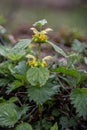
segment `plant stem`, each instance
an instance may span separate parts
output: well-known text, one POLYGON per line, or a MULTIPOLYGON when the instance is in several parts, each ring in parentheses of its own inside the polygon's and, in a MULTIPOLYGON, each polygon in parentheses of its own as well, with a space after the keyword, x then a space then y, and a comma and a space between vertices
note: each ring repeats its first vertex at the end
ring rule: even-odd
POLYGON ((69 94, 69 92, 64 86, 59 78, 57 78, 59 82, 59 83, 64 90, 69 94))
POLYGON ((40 31, 42 31, 42 24, 40 27, 40 31))
POLYGON ((38 105, 39 113, 40 125, 40 130, 42 130, 42 110, 43 108, 41 104, 38 105))
POLYGON ((38 59, 40 62, 41 50, 41 44, 39 42, 38 51, 38 59))

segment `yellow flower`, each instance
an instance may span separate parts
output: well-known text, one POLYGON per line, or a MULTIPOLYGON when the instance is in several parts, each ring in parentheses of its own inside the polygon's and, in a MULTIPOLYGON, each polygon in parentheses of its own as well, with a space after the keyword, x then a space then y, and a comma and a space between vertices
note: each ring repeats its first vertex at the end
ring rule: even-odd
POLYGON ((32 41, 33 40, 35 42, 42 43, 46 42, 46 41, 48 38, 47 34, 46 36, 47 32, 52 31, 52 29, 50 28, 44 29, 46 30, 39 31, 35 28, 31 28, 31 31, 32 29, 34 33, 32 41))
POLYGON ((28 64, 32 67, 38 67, 42 66, 43 67, 47 67, 48 65, 48 61, 52 59, 52 57, 51 56, 47 56, 42 59, 42 61, 36 60, 35 56, 34 56, 30 54, 26 55, 26 58, 28 58, 28 64))
POLYGON ((47 67, 48 65, 46 61, 42 61, 41 67, 42 66, 43 67, 47 67))
POLYGON ((47 56, 43 58, 42 61, 42 65, 43 67, 47 67, 48 65, 48 61, 54 58, 50 57, 52 56, 47 56))
POLYGON ((48 28, 39 32, 36 28, 31 28, 29 29, 33 30, 34 34, 43 33, 44 34, 48 34, 46 33, 53 30, 50 28, 48 28))
POLYGON ((30 60, 32 61, 28 61, 28 64, 31 66, 35 66, 36 62, 35 60, 30 60))
POLYGON ((54 58, 51 56, 47 56, 42 59, 43 61, 48 60, 50 60, 54 58))
POLYGON ((28 58, 28 64, 31 66, 35 66, 36 64, 36 58, 32 55, 28 54, 27 56, 26 54, 26 58, 28 58))
POLYGON ((28 58, 30 60, 36 60, 35 56, 34 56, 30 54, 29 54, 25 56, 27 57, 25 58, 28 58))
POLYGON ((45 34, 46 34, 50 31, 52 31, 52 29, 51 28, 47 28, 47 29, 40 31, 45 34))
POLYGON ((46 42, 47 38, 48 39, 47 35, 43 34, 39 33, 41 34, 36 35, 38 34, 33 35, 33 41, 35 42, 42 43, 46 42))

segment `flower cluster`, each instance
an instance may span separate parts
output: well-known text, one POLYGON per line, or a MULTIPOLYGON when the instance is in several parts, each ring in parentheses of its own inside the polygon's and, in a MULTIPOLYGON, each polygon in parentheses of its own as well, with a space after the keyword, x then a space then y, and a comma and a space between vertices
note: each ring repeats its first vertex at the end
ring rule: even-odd
POLYGON ((47 33, 48 32, 53 30, 50 28, 44 29, 46 30, 39 31, 35 28, 31 28, 32 31, 33 29, 34 35, 32 36, 32 40, 33 42, 42 43, 46 42, 48 40, 48 36, 46 35, 47 33))
POLYGON ((28 58, 28 64, 32 67, 38 67, 42 66, 43 67, 47 67, 48 66, 48 62, 46 62, 52 59, 52 57, 51 56, 47 56, 42 59, 42 61, 36 59, 36 57, 32 55, 29 54, 25 57, 28 58))

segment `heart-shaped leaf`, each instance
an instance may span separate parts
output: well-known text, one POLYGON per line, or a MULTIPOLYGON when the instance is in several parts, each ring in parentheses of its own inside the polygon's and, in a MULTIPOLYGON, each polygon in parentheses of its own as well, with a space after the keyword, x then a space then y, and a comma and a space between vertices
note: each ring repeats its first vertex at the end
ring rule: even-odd
POLYGON ((53 84, 49 83, 45 84, 44 86, 40 87, 36 86, 32 86, 28 89, 28 93, 29 99, 34 101, 38 104, 42 104, 48 100, 52 98, 50 97, 55 94, 58 90, 56 89, 55 91, 53 84))
POLYGON ((27 79, 32 86, 38 85, 39 84, 41 86, 45 84, 49 77, 49 70, 47 68, 41 67, 37 68, 39 67, 33 67, 35 68, 30 68, 27 72, 27 79))
POLYGON ((25 123, 22 123, 18 125, 17 126, 15 129, 16 130, 33 130, 31 125, 27 123, 23 122, 25 123))

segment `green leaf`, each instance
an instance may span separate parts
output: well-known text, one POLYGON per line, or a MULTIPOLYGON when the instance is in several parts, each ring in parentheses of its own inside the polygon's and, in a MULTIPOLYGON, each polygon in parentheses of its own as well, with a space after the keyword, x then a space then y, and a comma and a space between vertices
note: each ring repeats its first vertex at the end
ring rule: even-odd
POLYGON ((0 97, 0 103, 2 103, 6 101, 3 97, 0 97))
POLYGON ((49 70, 47 68, 41 67, 38 68, 36 67, 32 68, 30 68, 27 72, 27 79, 31 85, 35 86, 35 85, 39 84, 41 86, 45 84, 49 77, 49 70))
POLYGON ((18 53, 13 52, 9 52, 6 56, 7 58, 13 61, 18 61, 19 60, 26 54, 25 51, 20 50, 22 51, 20 52, 16 52, 18 53))
POLYGON ((51 70, 51 72, 57 72, 61 73, 75 77, 80 76, 80 72, 76 69, 69 69, 66 67, 62 66, 60 67, 59 67, 55 69, 51 70))
POLYGON ((2 97, 0 97, 0 103, 13 103, 17 101, 19 99, 16 97, 12 97, 8 100, 6 100, 2 97))
MULTIPOLYGON (((51 128, 52 124, 48 119, 44 118, 42 121, 43 126, 44 130, 49 130, 51 128)), ((40 122, 39 125, 40 127, 40 122)), ((37 130, 38 130, 38 129, 37 128, 37 130)))
POLYGON ((81 88, 83 89, 77 88, 77 89, 73 90, 70 96, 71 102, 74 106, 76 108, 76 112, 77 112, 79 116, 83 116, 84 119, 87 115, 87 88, 81 88))
POLYGON ((13 76, 18 80, 22 81, 22 82, 26 81, 26 76, 21 74, 14 74, 13 76))
POLYGON ((7 99, 7 103, 13 103, 17 101, 19 99, 16 97, 11 97, 8 101, 7 99))
POLYGON ((56 107, 54 110, 53 108, 52 114, 54 117, 58 117, 60 114, 60 113, 56 107))
POLYGON ((86 71, 81 71, 81 70, 80 71, 76 69, 68 69, 67 67, 61 66, 55 69, 51 70, 51 72, 58 72, 58 73, 62 73, 67 75, 70 75, 71 77, 67 77, 66 79, 65 77, 60 77, 63 79, 70 85, 71 84, 72 85, 73 84, 73 87, 75 85, 75 86, 80 86, 82 82, 87 80, 87 72, 86 71), (72 77, 73 79, 70 79, 72 77), (72 80, 72 81, 69 81, 69 80, 72 80), (75 84, 76 84, 76 85, 75 84))
POLYGON ((62 116, 60 119, 60 124, 62 127, 62 129, 68 129, 70 127, 75 127, 77 124, 74 118, 70 117, 72 118, 65 117, 67 116, 62 116))
POLYGON ((29 47, 27 46, 31 43, 31 39, 24 39, 20 40, 13 48, 13 51, 16 51, 17 53, 21 51, 22 50, 23 50, 27 47, 29 47))
POLYGON ((81 83, 87 79, 87 73, 83 72, 78 71, 80 70, 74 69, 70 69, 64 66, 61 66, 55 69, 51 70, 51 72, 56 72, 61 73, 66 75, 68 77, 65 77, 61 76, 62 79, 66 81, 64 82, 66 82, 71 86, 75 87, 76 86, 80 86, 81 83), (71 77, 70 78, 70 76, 71 76, 71 77))
POLYGON ((59 77, 64 80, 70 87, 74 87, 77 86, 76 80, 77 81, 75 77, 73 78, 69 76, 65 77, 61 76, 59 77))
POLYGON ((18 66, 17 64, 13 70, 15 71, 16 74, 26 75, 25 74, 27 70, 27 66, 26 61, 22 61, 18 63, 18 66))
POLYGON ((19 81, 20 80, 16 80, 12 83, 8 84, 7 90, 6 93, 8 94, 14 90, 18 88, 23 86, 24 85, 23 82, 19 81))
POLYGON ((58 127, 57 122, 49 129, 52 130, 58 130, 58 127))
POLYGON ((15 129, 16 130, 33 130, 32 126, 28 123, 24 122, 18 125, 17 126, 15 129))
POLYGON ((21 115, 25 115, 26 117, 26 112, 28 111, 29 107, 26 105, 22 105, 21 107, 17 107, 16 110, 17 110, 19 119, 23 116, 21 115))
POLYGON ((87 81, 87 72, 85 71, 80 71, 80 76, 78 80, 78 83, 79 85, 85 81, 87 81))
POLYGON ((83 52, 83 51, 85 48, 87 46, 78 40, 76 38, 73 42, 72 47, 73 50, 79 52, 79 53, 83 52))
POLYGON ((6 46, 0 45, 0 55, 4 56, 5 58, 9 52, 11 48, 6 46))
POLYGON ((30 100, 34 100, 37 104, 42 104, 48 100, 52 98, 50 97, 53 96, 56 92, 56 90, 52 87, 54 87, 53 84, 47 83, 48 84, 44 84, 46 85, 41 87, 35 86, 31 86, 28 90, 28 95, 30 100))
POLYGON ((41 20, 37 22, 34 23, 33 26, 38 26, 39 27, 43 26, 48 22, 46 21, 48 20, 44 19, 42 20, 41 20))
POLYGON ((9 71, 8 67, 10 63, 7 61, 6 61, 0 64, 0 73, 4 75, 5 75, 5 72, 6 74, 10 72, 9 71))
POLYGON ((7 83, 8 85, 9 80, 7 79, 0 79, 0 87, 2 87, 6 85, 7 83))
POLYGON ((15 110, 15 105, 12 103, 5 103, 3 104, 4 103, 0 104, 0 126, 6 126, 6 127, 10 126, 10 127, 14 126, 14 125, 18 120, 18 115, 16 109, 15 110))
POLYGON ((5 57, 14 61, 18 60, 25 55, 25 52, 22 50, 18 51, 13 49, 13 48, 5 46, 0 45, 0 55, 1 55, 5 57))
POLYGON ((22 81, 22 82, 26 81, 26 76, 27 66, 26 61, 22 61, 18 63, 19 64, 14 67, 13 64, 8 65, 8 67, 12 75, 18 80, 22 81))
POLYGON ((67 57, 67 56, 63 50, 61 48, 49 41, 46 42, 51 45, 54 49, 54 50, 65 57, 67 57))
POLYGON ((4 56, 5 57, 14 61, 17 61, 21 59, 26 53, 25 50, 27 46, 28 48, 28 46, 31 42, 31 40, 29 39, 23 39, 19 41, 13 48, 5 46, 0 45, 0 55, 4 56))
POLYGON ((12 98, 8 100, 3 102, 4 103, 0 103, 0 126, 5 127, 3 126, 8 127, 13 127, 18 121, 21 117, 22 115, 26 114, 26 113, 28 110, 28 106, 24 105, 21 107, 16 106, 14 103, 11 103, 17 100, 15 97, 12 97, 12 98))

